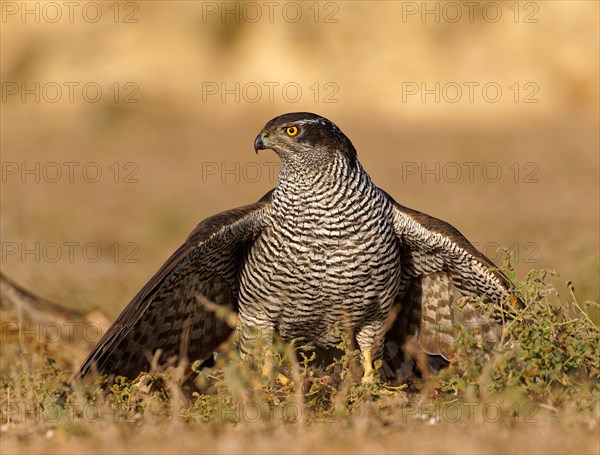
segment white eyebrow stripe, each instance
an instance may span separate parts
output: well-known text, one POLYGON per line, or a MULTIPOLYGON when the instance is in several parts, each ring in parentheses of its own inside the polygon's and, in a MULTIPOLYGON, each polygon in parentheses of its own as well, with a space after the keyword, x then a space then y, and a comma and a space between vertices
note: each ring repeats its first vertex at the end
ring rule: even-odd
POLYGON ((319 119, 305 119, 307 120, 303 120, 293 123, 296 123, 300 125, 310 124, 314 124, 316 123, 324 125, 326 124, 325 122, 319 119))

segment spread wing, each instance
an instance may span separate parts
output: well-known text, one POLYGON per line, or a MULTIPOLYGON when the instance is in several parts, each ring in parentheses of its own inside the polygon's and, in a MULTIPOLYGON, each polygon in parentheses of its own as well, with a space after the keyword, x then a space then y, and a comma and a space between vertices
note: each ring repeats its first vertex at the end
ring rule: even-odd
POLYGON ((80 368, 74 379, 82 378, 95 371, 101 374, 118 375, 134 378, 142 371, 148 370, 153 355, 160 349, 162 353, 159 359, 161 363, 178 361, 185 357, 190 362, 207 359, 222 342, 227 339, 232 330, 223 319, 217 316, 214 310, 199 303, 197 296, 201 295, 218 305, 237 310, 238 276, 245 248, 253 241, 263 228, 265 213, 269 210, 271 191, 256 203, 215 215, 201 222, 193 231, 185 242, 165 263, 133 299, 99 341, 80 368))
POLYGON ((459 231, 446 222, 398 204, 390 197, 394 207, 394 226, 402 251, 401 265, 402 275, 400 290, 396 298, 400 311, 388 336, 388 340, 393 339, 400 345, 410 336, 416 336, 421 349, 430 355, 440 355, 448 359, 451 353, 451 347, 456 335, 456 324, 468 330, 474 329, 494 342, 499 341, 502 329, 499 317, 491 317, 474 303, 457 302, 464 297, 477 297, 484 303, 498 303, 513 288, 510 280, 502 273, 495 269, 495 265, 475 248, 459 231))

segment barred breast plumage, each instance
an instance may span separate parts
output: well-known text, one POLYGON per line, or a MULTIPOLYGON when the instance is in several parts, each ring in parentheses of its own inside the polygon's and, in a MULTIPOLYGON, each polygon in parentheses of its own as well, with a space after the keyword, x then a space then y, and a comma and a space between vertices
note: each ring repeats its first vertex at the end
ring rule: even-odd
MULTIPOLYGON (((272 209, 265 221, 266 227, 250 248, 242 269, 239 305, 241 328, 250 326, 269 331, 274 329, 286 340, 301 338, 322 347, 332 346, 340 341, 333 325, 348 333, 356 333, 359 343, 370 346, 383 337, 383 325, 400 284, 400 249, 394 230, 392 204, 373 183, 358 161, 341 156, 316 168, 306 165, 298 173, 284 165, 277 188, 272 195, 272 209)), ((243 336, 240 349, 245 350, 243 336)))

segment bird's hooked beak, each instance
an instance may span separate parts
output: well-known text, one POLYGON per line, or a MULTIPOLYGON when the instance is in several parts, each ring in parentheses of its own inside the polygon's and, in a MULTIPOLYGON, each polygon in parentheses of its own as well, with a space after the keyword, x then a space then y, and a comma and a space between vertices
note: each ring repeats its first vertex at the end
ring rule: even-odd
POLYGON ((269 139, 268 134, 267 132, 263 130, 256 138, 254 142, 254 148, 257 155, 259 150, 268 149, 272 147, 272 143, 269 139))

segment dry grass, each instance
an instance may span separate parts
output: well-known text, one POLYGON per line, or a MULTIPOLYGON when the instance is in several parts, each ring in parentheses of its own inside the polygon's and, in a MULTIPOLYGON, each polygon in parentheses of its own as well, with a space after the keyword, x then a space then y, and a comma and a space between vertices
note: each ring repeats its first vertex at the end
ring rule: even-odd
MULTIPOLYGON (((182 384, 182 367, 141 374, 134 382, 121 377, 104 392, 97 387, 103 380, 74 389, 63 406, 55 401, 69 375, 64 367, 66 342, 38 342, 30 336, 36 330, 3 335, 5 343, 18 345, 11 366, 4 365, 0 389, 0 403, 3 452, 109 453, 115 451, 183 453, 193 452, 272 453, 340 452, 373 453, 400 451, 454 453, 516 453, 525 450, 529 453, 597 453, 600 404, 600 333, 572 295, 561 299, 546 281, 547 271, 532 272, 518 287, 527 305, 506 321, 504 347, 492 346, 476 334, 463 332, 456 344, 456 352, 448 369, 425 379, 409 378, 361 384, 354 371, 358 353, 341 344, 342 356, 330 366, 314 365, 310 353, 300 354, 284 343, 276 343, 271 357, 272 373, 267 379, 232 355, 219 358, 213 368, 198 370, 193 364, 193 381, 182 384), (540 441, 534 446, 525 441, 540 441)), ((81 346, 80 339, 70 345, 81 346)))

